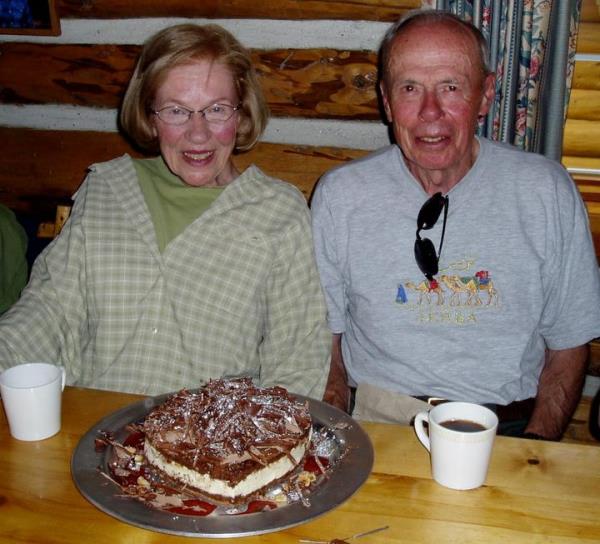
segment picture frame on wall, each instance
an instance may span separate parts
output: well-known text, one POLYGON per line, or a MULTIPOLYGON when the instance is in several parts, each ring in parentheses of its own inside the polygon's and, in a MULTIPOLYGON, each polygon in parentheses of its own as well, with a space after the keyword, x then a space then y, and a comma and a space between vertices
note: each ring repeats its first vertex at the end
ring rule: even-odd
POLYGON ((61 34, 60 23, 60 19, 58 14, 57 5, 58 0, 0 0, 0 34, 13 34, 57 36, 61 34))

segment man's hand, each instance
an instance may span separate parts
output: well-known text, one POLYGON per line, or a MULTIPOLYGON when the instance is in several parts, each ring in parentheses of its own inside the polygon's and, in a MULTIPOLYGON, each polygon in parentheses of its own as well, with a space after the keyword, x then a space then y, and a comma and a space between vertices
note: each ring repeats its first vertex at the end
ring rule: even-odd
POLYGON ((332 347, 330 370, 325 392, 323 398, 324 401, 348 413, 350 392, 347 382, 347 374, 343 360, 341 349, 341 334, 333 334, 332 347))
POLYGON ((584 380, 588 354, 588 345, 562 350, 547 350, 544 365, 540 377, 534 411, 524 432, 535 434, 547 439, 556 440, 560 439, 570 420, 576 408, 580 398, 584 380))

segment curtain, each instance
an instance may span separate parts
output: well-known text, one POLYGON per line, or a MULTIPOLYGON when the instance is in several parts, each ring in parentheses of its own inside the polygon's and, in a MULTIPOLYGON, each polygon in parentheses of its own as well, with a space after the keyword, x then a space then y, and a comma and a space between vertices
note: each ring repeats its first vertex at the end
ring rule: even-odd
POLYGON ((479 134, 495 140, 510 143, 525 150, 543 154, 557 161, 561 160, 563 132, 574 68, 576 41, 582 0, 423 0, 422 7, 450 11, 481 29, 490 46, 490 61, 497 75, 495 100, 486 119, 481 124, 479 134))

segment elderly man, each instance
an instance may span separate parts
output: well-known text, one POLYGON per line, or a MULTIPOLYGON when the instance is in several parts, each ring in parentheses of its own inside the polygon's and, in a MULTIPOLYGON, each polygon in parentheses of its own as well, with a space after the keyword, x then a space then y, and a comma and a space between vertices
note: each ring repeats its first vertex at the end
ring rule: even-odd
MULTIPOLYGON (((432 11, 414 13, 392 26, 382 41, 380 88, 387 120, 391 125, 397 143, 328 173, 317 186, 312 205, 316 255, 329 310, 329 324, 334 334, 333 352, 337 357, 337 377, 344 376, 356 397, 355 416, 386 421, 409 420, 412 415, 434 399, 461 400, 487 404, 498 412, 501 433, 552 439, 560 438, 578 402, 583 382, 589 340, 600 335, 600 281, 585 209, 576 187, 560 165, 545 158, 475 136, 478 120, 487 113, 494 94, 494 76, 486 66, 487 46, 480 31, 450 14, 432 11)), ((344 403, 348 388, 330 375, 329 394, 344 403)))

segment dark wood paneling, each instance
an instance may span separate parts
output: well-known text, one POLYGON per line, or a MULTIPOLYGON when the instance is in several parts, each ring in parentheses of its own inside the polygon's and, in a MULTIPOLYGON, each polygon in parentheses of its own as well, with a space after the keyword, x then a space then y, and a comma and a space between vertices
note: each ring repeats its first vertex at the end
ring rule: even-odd
POLYGON ((53 218, 56 203, 69 199, 83 179, 87 168, 91 163, 110 159, 126 152, 134 153, 124 139, 115 133, 59 131, 23 129, 0 127, 0 139, 3 143, 3 157, 0 163, 0 200, 12 208, 22 212, 33 213, 43 213, 48 211, 53 218))
POLYGON ((259 0, 200 0, 195 1, 185 0, 59 0, 59 10, 62 17, 69 18, 112 18, 159 17, 238 18, 275 19, 331 19, 354 20, 393 21, 409 10, 420 7, 420 0, 280 0, 273 2, 259 0))
POLYGON ((139 46, 123 45, 65 45, 22 43, 0 43, 0 100, 5 103, 20 104, 42 104, 47 103, 79 105, 114 108, 118 106, 132 72, 135 61, 140 50, 139 46))
MULTIPOLYGON (((118 107, 140 50, 140 46, 124 45, 63 45, 62 44, 0 43, 0 101, 13 104, 39 104, 50 103, 112 108, 118 107)), ((368 52, 337 51, 325 49, 287 50, 253 51, 253 55, 272 114, 276 116, 295 116, 309 118, 329 118, 380 119, 376 91, 376 54, 368 52)))
MULTIPOLYGON (((49 131, 0 127, 0 139, 3 143, 3 158, 0 162, 0 201, 17 210, 27 213, 48 214, 53 217, 54 206, 58 203, 68 200, 80 184, 90 164, 111 159, 125 153, 140 157, 119 134, 101 132, 49 131)), ((235 157, 236 164, 241 170, 254 162, 268 174, 295 184, 308 198, 318 178, 326 171, 349 160, 366 155, 366 151, 324 147, 315 147, 261 143, 252 151, 235 157)))

